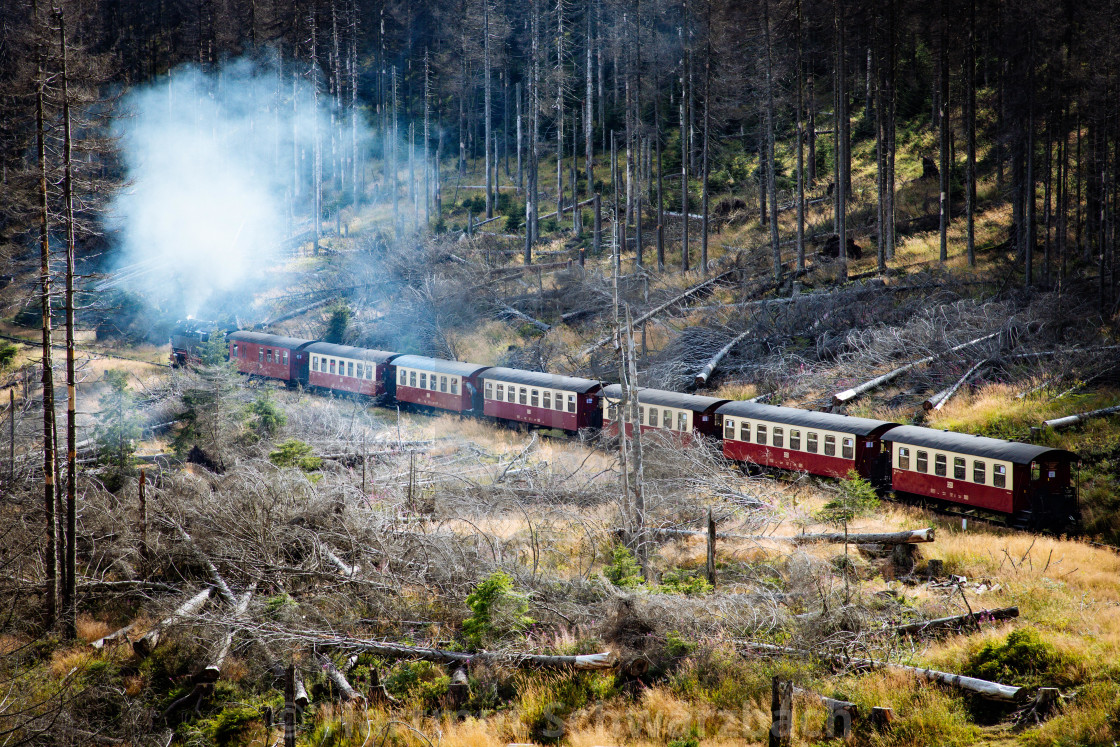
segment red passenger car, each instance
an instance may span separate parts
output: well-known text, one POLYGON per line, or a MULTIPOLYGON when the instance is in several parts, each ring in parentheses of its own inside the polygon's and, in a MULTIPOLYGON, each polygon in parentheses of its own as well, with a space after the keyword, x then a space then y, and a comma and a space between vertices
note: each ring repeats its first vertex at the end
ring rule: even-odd
POLYGON ((376 397, 385 393, 385 374, 388 364, 397 354, 389 352, 315 341, 302 351, 309 359, 309 365, 306 369, 306 385, 334 391, 376 397))
MULTIPOLYGON (((717 408, 729 400, 697 395, 690 395, 664 390, 645 388, 638 388, 639 418, 643 433, 649 430, 679 434, 683 442, 688 443, 696 435, 719 438, 720 433, 716 412, 717 408)), ((621 385, 614 384, 603 388, 601 392, 604 412, 603 419, 603 428, 609 435, 617 435, 620 416, 619 406, 622 395, 621 385)), ((626 434, 632 435, 632 423, 628 420, 626 424, 626 434)))
POLYGON ((301 369, 304 376, 307 368, 307 358, 303 351, 306 346, 313 344, 311 340, 247 331, 238 331, 228 335, 229 351, 230 360, 235 361, 238 371, 245 374, 281 380, 293 384, 301 380, 301 369))
POLYGON ((490 367, 477 364, 451 361, 412 355, 402 355, 391 360, 389 380, 395 388, 395 396, 398 401, 455 412, 482 412, 482 399, 478 374, 490 367))
POLYGON ((885 479, 882 455, 882 435, 897 425, 891 422, 741 401, 724 404, 716 411, 722 418, 724 456, 738 462, 839 478, 844 477, 851 471, 882 485, 885 479))
POLYGON ((1006 515, 1012 525, 1056 528, 1078 523, 1080 516, 1074 470, 1079 456, 1068 451, 1042 446, 912 426, 897 426, 884 436, 891 462, 892 482, 896 493, 955 504, 960 507, 1006 515))
POLYGON ((520 422, 543 427, 575 432, 582 428, 598 427, 601 423, 598 391, 602 386, 601 382, 580 378, 501 367, 485 369, 479 378, 482 382, 484 403, 484 414, 501 420, 520 422))

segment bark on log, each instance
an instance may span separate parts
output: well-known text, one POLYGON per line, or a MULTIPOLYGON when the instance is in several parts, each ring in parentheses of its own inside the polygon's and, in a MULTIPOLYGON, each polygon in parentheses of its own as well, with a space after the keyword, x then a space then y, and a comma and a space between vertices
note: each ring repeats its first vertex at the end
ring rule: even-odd
POLYGON ((224 602, 231 607, 238 603, 230 588, 210 559, 198 549, 193 540, 183 527, 176 522, 171 521, 172 525, 181 538, 190 545, 196 556, 206 569, 211 578, 212 585, 224 602))
POLYGON ((502 303, 497 305, 501 312, 508 316, 510 316, 532 325, 539 330, 543 332, 547 332, 551 329, 551 325, 536 319, 506 304, 502 303))
POLYGON ((795 685, 793 691, 817 700, 829 709, 829 716, 824 729, 826 738, 841 738, 846 741, 850 738, 853 725, 858 715, 858 706, 854 703, 830 698, 815 692, 795 685))
POLYGON ((752 333, 750 332, 744 332, 738 335, 717 352, 694 377, 693 387, 700 387, 706 383, 721 361, 742 341, 752 333))
POLYGON ((141 638, 133 642, 134 652, 141 657, 147 657, 159 643, 163 633, 166 629, 183 619, 200 611, 209 599, 214 588, 208 587, 185 601, 168 616, 160 621, 141 638))
MULTIPOLYGON (((632 325, 636 327, 674 305, 739 271, 733 268, 687 289, 682 293, 656 307, 637 319, 633 320, 632 325)), ((580 351, 576 358, 583 358, 614 339, 614 335, 610 334, 601 338, 589 346, 580 351)))
POLYGON ((841 666, 855 666, 871 668, 887 668, 898 671, 905 671, 927 680, 975 693, 992 700, 1017 703, 1026 699, 1030 693, 1028 688, 1011 686, 971 677, 890 662, 825 654, 818 652, 750 641, 742 641, 742 645, 748 648, 769 653, 823 658, 841 666))
POLYGON ((916 636, 958 630, 972 630, 977 628, 980 622, 1012 619, 1018 617, 1019 611, 1018 606, 991 610, 980 610, 976 612, 962 615, 939 618, 926 621, 896 626, 888 629, 899 635, 916 636))
POLYGON ((216 650, 213 660, 195 676, 195 682, 213 682, 220 678, 222 668, 231 650, 234 636, 238 629, 236 625, 247 610, 256 587, 255 581, 242 596, 233 612, 231 623, 223 635, 216 650))
POLYGON ((338 568, 342 575, 348 578, 353 578, 358 575, 361 569, 360 565, 356 564, 352 566, 346 563, 330 547, 320 541, 319 546, 323 554, 338 568))
POLYGON ((1051 428, 1056 430, 1072 426, 1083 421, 1099 417, 1120 413, 1120 405, 1110 407, 1044 421, 1042 426, 1051 428))
POLYGON ((345 676, 326 655, 321 654, 317 657, 321 666, 324 670, 333 687, 338 693, 343 703, 365 698, 350 685, 345 676))
MULTIPOLYGON (((578 203, 576 207, 578 208, 590 205, 594 203, 594 198, 591 198, 578 203)), ((553 211, 553 212, 539 216, 538 220, 543 220, 557 216, 557 211, 553 211)), ((572 206, 565 206, 565 210, 570 210, 572 206)))
POLYGON ((932 396, 923 403, 923 409, 927 411, 931 410, 935 410, 939 411, 971 378, 979 369, 990 362, 986 359, 975 364, 956 382, 948 388, 939 392, 932 396))
POLYGON ((833 404, 838 407, 853 401, 861 395, 886 383, 919 366, 927 364, 948 354, 980 343, 999 336, 1002 331, 998 331, 955 346, 941 353, 929 356, 907 364, 865 382, 855 387, 840 392, 833 395, 833 404))
MULTIPOLYGON (((782 541, 798 544, 824 543, 871 544, 895 545, 935 542, 935 532, 933 527, 929 528, 887 533, 866 533, 862 534, 850 533, 846 535, 842 533, 807 534, 791 536, 746 535, 716 532, 716 537, 720 539, 736 539, 782 541)), ((660 534, 683 536, 707 536, 705 531, 662 528, 649 528, 648 531, 660 534)))

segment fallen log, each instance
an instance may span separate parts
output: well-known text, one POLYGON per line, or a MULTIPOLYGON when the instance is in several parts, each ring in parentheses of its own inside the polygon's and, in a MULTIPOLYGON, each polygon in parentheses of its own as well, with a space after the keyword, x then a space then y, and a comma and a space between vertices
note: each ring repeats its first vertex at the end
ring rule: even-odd
POLYGON ((861 395, 886 383, 919 366, 927 364, 945 355, 980 343, 1001 335, 1001 330, 955 346, 941 353, 928 356, 895 369, 856 386, 833 395, 833 404, 838 407, 854 400, 861 395))
MULTIPOLYGON (((838 533, 806 534, 790 536, 747 535, 716 532, 717 539, 742 539, 760 541, 782 541, 797 544, 825 543, 870 544, 895 545, 935 542, 935 532, 933 527, 929 528, 887 533, 838 533)), ((702 531, 653 527, 646 530, 652 533, 682 536, 707 536, 707 532, 702 531)))
POLYGON ((1031 693, 1028 688, 1007 685, 972 677, 884 661, 825 654, 821 652, 749 641, 739 641, 740 646, 764 652, 824 659, 836 665, 848 667, 884 668, 911 673, 921 678, 978 694, 988 699, 1005 702, 1017 703, 1026 700, 1031 693))
POLYGON ((751 334, 750 331, 739 334, 718 351, 694 377, 693 386, 698 387, 704 385, 708 380, 719 364, 738 344, 751 334))
POLYGON ((255 581, 242 596, 233 612, 231 624, 223 635, 213 660, 202 669, 195 677, 195 682, 213 682, 219 679, 222 667, 231 650, 234 636, 237 629, 234 624, 245 614, 256 587, 255 581))
MULTIPOLYGON (((732 269, 704 281, 688 289, 682 293, 663 303, 633 321, 632 325, 636 327, 665 310, 727 277, 738 272, 738 269, 732 269)), ((580 351, 576 358, 584 358, 597 349, 608 343, 614 338, 614 334, 608 334, 580 351)))
POLYGON ((345 703, 360 699, 364 700, 364 696, 357 692, 349 683, 345 676, 337 667, 329 657, 323 654, 319 654, 317 658, 321 667, 323 668, 332 685, 339 695, 341 700, 345 703))
MULTIPOLYGON (((594 198, 592 198, 579 202, 576 206, 576 208, 582 207, 590 205, 594 202, 594 198)), ((543 220, 557 216, 557 211, 552 211, 551 213, 545 214, 538 217, 538 220, 543 220)), ((573 209, 571 205, 565 205, 564 210, 567 212, 573 209)))
POLYGON ((1051 428, 1056 430, 1069 427, 1081 422, 1095 418, 1120 413, 1120 405, 1110 407, 1072 415, 1054 419, 1043 421, 1043 426, 1051 428))
POLYGON ((339 569, 342 575, 348 578, 353 578, 360 572, 361 566, 356 564, 352 566, 343 561, 340 556, 325 544, 320 542, 319 545, 320 549, 326 558, 339 569))
POLYGON ((547 332, 551 329, 551 325, 536 319, 506 304, 502 303, 497 306, 504 315, 510 316, 532 325, 539 330, 543 332, 547 332))
POLYGON ((980 610, 976 612, 962 615, 939 618, 926 621, 895 626, 889 630, 899 635, 914 636, 939 633, 956 630, 964 630, 977 629, 980 622, 1012 619, 1018 617, 1019 611, 1018 606, 991 610, 980 610))
POLYGON ((237 606, 237 601, 228 585, 210 559, 198 549, 192 538, 180 524, 170 519, 166 519, 173 527, 181 538, 190 545, 193 552, 207 570, 214 588, 225 603, 230 606, 237 606))
POLYGON ((213 591, 213 587, 208 587, 184 602, 169 615, 158 622, 142 637, 133 642, 133 650, 140 657, 147 657, 158 645, 164 632, 178 622, 200 611, 206 603, 213 591))
POLYGON ((127 634, 138 624, 135 621, 127 625, 94 641, 89 645, 97 649, 102 649, 108 644, 120 641, 126 638, 127 634))
POLYGON ((980 368, 990 362, 986 359, 975 364, 955 383, 950 387, 935 394, 925 401, 922 406, 926 411, 933 410, 940 411, 946 402, 955 395, 958 390, 965 385, 980 368))

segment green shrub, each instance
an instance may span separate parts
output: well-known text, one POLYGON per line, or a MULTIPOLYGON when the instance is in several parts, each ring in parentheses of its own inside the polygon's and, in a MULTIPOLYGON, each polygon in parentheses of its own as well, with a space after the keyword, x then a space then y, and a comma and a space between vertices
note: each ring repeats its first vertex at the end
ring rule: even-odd
POLYGON ((476 648, 480 648, 511 633, 522 631, 535 621, 525 615, 529 605, 525 596, 513 591, 513 578, 501 571, 497 571, 480 583, 466 598, 466 603, 473 614, 464 621, 462 628, 463 637, 468 644, 476 648))
POLYGON ((204 730, 213 743, 221 746, 233 744, 239 742, 245 731, 254 723, 261 720, 261 714, 256 708, 240 704, 231 704, 206 722, 204 730))
POLYGON ((415 662, 403 662, 395 665, 384 681, 386 690, 406 704, 421 707, 434 707, 438 702, 439 698, 449 691, 450 679, 438 665, 425 661, 415 662))
POLYGON ((273 451, 269 455, 269 460, 278 467, 297 467, 305 472, 312 472, 320 469, 323 461, 313 454, 311 446, 297 439, 288 439, 282 443, 273 451))
POLYGON ((712 592, 713 587, 699 571, 689 571, 682 569, 674 569, 666 572, 662 577, 662 581, 658 588, 661 593, 696 595, 712 592))
POLYGON ((643 585, 644 579, 641 569, 631 552, 622 543, 613 547, 611 553, 611 562, 604 569, 604 575, 613 585, 625 588, 636 588, 643 585))
POLYGON ((278 406, 273 398, 270 390, 266 389, 261 392, 253 403, 248 406, 248 413, 255 418, 255 429, 260 436, 265 437, 270 436, 286 423, 286 415, 278 406))
POLYGON ((1010 632, 1004 642, 988 641, 970 659, 964 671, 966 675, 1007 684, 1027 687, 1050 686, 1068 686, 1077 684, 1080 679, 1079 662, 1060 652, 1052 645, 1043 640, 1038 631, 1032 627, 1025 627, 1010 632))
POLYGON ((19 347, 13 344, 6 342, 0 342, 0 369, 1 369, 7 366, 12 362, 19 351, 19 347))

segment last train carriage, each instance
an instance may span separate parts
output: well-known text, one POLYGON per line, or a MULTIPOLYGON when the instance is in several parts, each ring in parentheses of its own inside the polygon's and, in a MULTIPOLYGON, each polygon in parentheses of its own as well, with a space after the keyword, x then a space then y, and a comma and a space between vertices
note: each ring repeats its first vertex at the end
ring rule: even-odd
POLYGON ((1076 525, 1080 519, 1076 480, 1078 457, 1074 452, 1042 446, 913 426, 897 426, 886 432, 883 439, 890 462, 892 487, 899 498, 917 499, 971 513, 1003 515, 1011 526, 1056 529, 1076 525))

